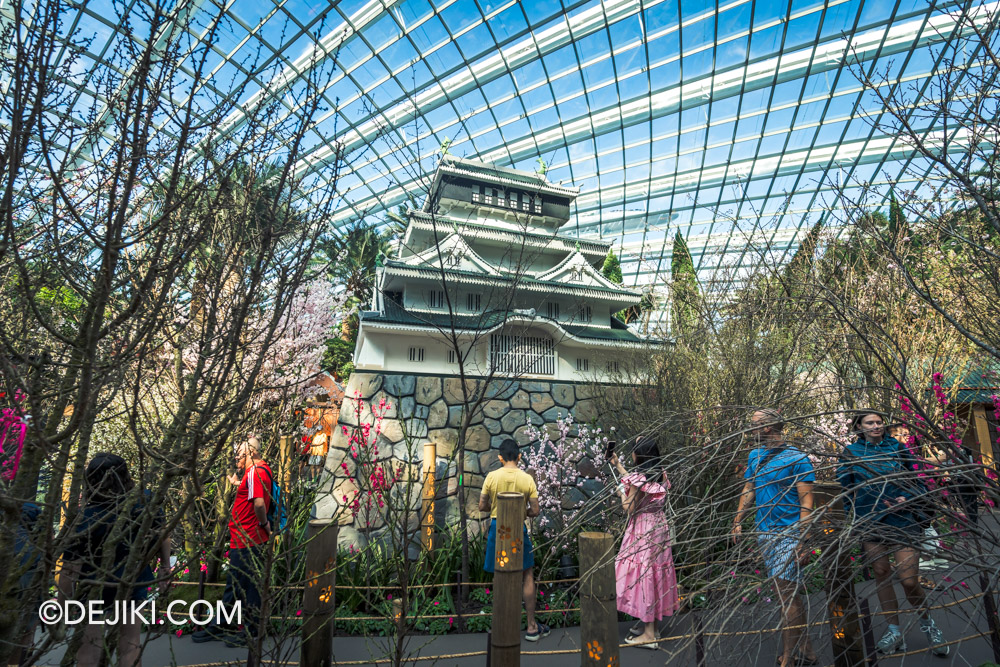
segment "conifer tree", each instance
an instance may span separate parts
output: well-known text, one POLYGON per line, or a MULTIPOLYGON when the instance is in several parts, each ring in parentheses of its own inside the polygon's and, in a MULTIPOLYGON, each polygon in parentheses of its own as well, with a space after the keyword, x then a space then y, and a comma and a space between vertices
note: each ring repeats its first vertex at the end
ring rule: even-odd
POLYGON ((890 191, 889 225, 888 229, 891 241, 893 245, 897 245, 902 239, 910 236, 910 230, 901 206, 895 196, 894 191, 890 191))
POLYGON ((783 282, 786 293, 790 296, 795 284, 803 279, 811 270, 815 262, 817 248, 824 223, 824 219, 819 219, 812 227, 800 243, 795 253, 785 268, 783 282))
POLYGON ((698 282, 691 255, 683 235, 678 230, 674 239, 671 262, 672 304, 672 322, 675 335, 683 336, 691 332, 697 320, 698 310, 699 289, 698 282))
POLYGON ((609 248, 608 253, 604 261, 601 271, 603 276, 612 282, 619 285, 623 283, 623 278, 620 263, 612 248, 609 248))

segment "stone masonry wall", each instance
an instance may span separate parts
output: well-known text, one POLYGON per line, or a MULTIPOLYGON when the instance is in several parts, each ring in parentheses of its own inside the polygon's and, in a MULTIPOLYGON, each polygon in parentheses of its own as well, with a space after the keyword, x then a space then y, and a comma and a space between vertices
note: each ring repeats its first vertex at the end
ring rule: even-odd
MULTIPOLYGON (((348 436, 342 431, 358 425, 356 396, 360 396, 365 406, 360 417, 362 422, 372 422, 369 405, 378 405, 383 398, 389 404, 377 445, 380 453, 405 463, 418 476, 425 443, 435 442, 437 452, 435 518, 437 527, 456 524, 459 519, 456 449, 464 405, 461 379, 451 377, 421 376, 381 372, 355 372, 348 382, 338 424, 333 433, 325 466, 326 474, 315 513, 321 518, 337 515, 346 487, 340 463, 348 462, 348 436), (403 434, 410 435, 408 446, 403 434)), ((557 418, 572 413, 576 422, 585 422, 594 418, 593 385, 527 380, 492 380, 487 390, 488 399, 473 420, 466 437, 464 480, 469 518, 479 519, 478 500, 486 473, 498 467, 497 454, 500 443, 507 438, 514 438, 522 447, 528 444, 527 421, 538 427, 554 424, 557 418)), ((373 525, 363 533, 353 526, 349 512, 341 512, 340 545, 361 548, 377 537, 381 526, 373 525)), ((472 520, 469 531, 477 531, 480 523, 472 520)), ((472 385, 483 380, 465 380, 472 385)))

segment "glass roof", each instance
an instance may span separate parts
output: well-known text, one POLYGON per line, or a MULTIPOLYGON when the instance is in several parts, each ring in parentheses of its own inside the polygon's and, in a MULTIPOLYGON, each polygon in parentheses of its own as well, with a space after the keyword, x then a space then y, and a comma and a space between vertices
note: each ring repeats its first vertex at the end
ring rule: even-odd
MULTIPOLYGON (((870 71, 885 73, 887 83, 926 92, 956 23, 923 0, 735 0, 711 5, 700 0, 533 0, 529 2, 479 0, 347 0, 337 3, 297 0, 228 1, 213 52, 214 82, 251 80, 242 97, 266 93, 293 99, 300 76, 320 62, 337 57, 338 68, 322 82, 325 110, 307 142, 309 152, 302 164, 320 178, 333 178, 329 163, 338 143, 346 147, 348 167, 340 174, 335 230, 363 216, 374 221, 412 195, 420 199, 445 141, 451 154, 534 171, 544 159, 548 179, 582 188, 566 233, 615 241, 627 284, 644 284, 667 272, 674 230, 681 229, 702 274, 720 265, 740 266, 748 246, 741 230, 765 219, 766 240, 790 253, 805 229, 834 208, 830 183, 859 181, 917 189, 908 148, 872 130, 882 108, 845 65, 845 54, 870 71), (264 81, 247 73, 271 64, 281 73, 264 81)), ((81 64, 80 89, 85 99, 100 99, 88 86, 87 67, 98 67, 123 25, 110 17, 121 16, 122 2, 76 2, 71 29, 93 39, 81 64)), ((215 11, 216 4, 192 3, 191 12, 215 11)), ((297 114, 296 104, 287 102, 285 113, 297 114)), ((229 92, 217 82, 216 95, 229 92)))

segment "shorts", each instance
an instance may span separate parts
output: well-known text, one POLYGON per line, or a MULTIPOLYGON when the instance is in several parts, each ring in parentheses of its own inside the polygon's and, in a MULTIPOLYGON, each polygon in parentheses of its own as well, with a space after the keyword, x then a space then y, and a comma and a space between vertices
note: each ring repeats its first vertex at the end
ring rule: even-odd
POLYGON ((763 533, 758 536, 758 545, 761 550, 768 576, 796 583, 800 583, 802 574, 797 555, 799 543, 799 538, 797 534, 781 533, 763 533))
POLYGON ((919 549, 924 539, 924 526, 917 522, 904 526, 897 526, 875 521, 877 522, 867 522, 858 527, 858 535, 862 542, 884 545, 888 545, 915 548, 919 549))
POLYGON ((308 464, 312 466, 319 466, 323 465, 325 461, 325 457, 318 455, 310 455, 308 458, 308 464))
MULTIPOLYGON (((492 519, 487 538, 487 545, 483 569, 487 572, 494 573, 496 542, 496 519, 492 519)), ((523 556, 522 570, 528 570, 534 567, 533 548, 526 526, 523 527, 523 543, 524 547, 523 556)))

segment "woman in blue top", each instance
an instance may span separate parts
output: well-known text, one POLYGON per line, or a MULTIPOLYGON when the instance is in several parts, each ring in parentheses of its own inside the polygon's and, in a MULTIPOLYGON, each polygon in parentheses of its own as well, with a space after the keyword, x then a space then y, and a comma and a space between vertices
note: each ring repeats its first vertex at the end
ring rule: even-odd
POLYGON ((889 561, 889 553, 894 555, 898 575, 908 600, 921 614, 920 624, 935 656, 945 657, 949 652, 942 634, 926 611, 926 595, 919 583, 919 557, 917 547, 922 538, 921 515, 912 501, 922 492, 916 477, 917 461, 904 445, 886 434, 885 422, 880 412, 865 410, 855 415, 851 421, 851 429, 859 438, 847 446, 841 456, 837 472, 838 480, 846 492, 846 499, 854 513, 854 530, 860 533, 863 548, 867 561, 871 563, 875 577, 877 594, 883 611, 888 615, 888 629, 876 645, 879 652, 887 654, 906 649, 905 640, 899 625, 898 603, 891 578, 894 569, 889 561))

